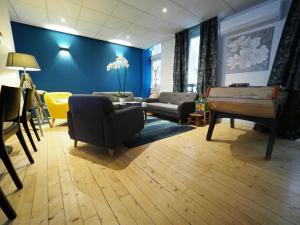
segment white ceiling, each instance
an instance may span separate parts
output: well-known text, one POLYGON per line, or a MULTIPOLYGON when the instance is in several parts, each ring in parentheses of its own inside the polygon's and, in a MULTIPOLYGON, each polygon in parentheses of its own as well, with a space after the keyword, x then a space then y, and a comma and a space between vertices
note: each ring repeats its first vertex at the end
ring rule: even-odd
POLYGON ((119 39, 128 41, 135 47, 146 49, 156 44, 169 39, 173 37, 176 32, 195 25, 205 20, 217 15, 223 17, 264 1, 265 0, 9 0, 10 20, 40 27, 45 27, 50 24, 66 26, 74 29, 82 36, 108 41, 114 39, 119 39), (162 8, 167 8, 167 13, 162 12, 162 8), (62 17, 65 19, 65 23, 61 22, 62 17), (131 38, 127 39, 128 35, 131 38))

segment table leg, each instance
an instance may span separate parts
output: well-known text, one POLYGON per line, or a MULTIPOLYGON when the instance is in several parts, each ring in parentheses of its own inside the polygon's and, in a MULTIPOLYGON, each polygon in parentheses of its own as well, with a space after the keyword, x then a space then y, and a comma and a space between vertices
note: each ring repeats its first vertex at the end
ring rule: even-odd
POLYGON ((234 118, 230 118, 230 124, 231 128, 234 128, 234 124, 235 126, 234 122, 234 118))
POLYGON ((39 108, 34 107, 33 109, 35 113, 36 119, 38 123, 39 128, 41 135, 42 137, 43 135, 42 124, 42 120, 41 122, 42 118, 41 113, 39 109, 39 108))

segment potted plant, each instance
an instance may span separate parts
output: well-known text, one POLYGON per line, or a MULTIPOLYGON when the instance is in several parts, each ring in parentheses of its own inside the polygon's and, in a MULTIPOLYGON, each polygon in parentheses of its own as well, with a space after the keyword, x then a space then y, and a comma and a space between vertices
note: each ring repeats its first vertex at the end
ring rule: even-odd
POLYGON ((126 98, 130 95, 126 94, 126 80, 127 70, 129 67, 128 61, 125 57, 121 56, 118 56, 115 61, 108 64, 107 67, 107 71, 116 70, 117 72, 118 81, 119 85, 119 90, 117 95, 116 95, 119 99, 121 105, 125 105, 126 103, 126 98), (123 84, 123 89, 122 86, 120 71, 121 67, 122 68, 124 69, 123 84))

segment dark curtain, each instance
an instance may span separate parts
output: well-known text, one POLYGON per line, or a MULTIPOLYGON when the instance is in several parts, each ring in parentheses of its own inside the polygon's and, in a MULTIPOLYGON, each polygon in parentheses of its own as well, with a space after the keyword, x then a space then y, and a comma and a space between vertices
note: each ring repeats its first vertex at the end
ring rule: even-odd
POLYGON ((284 111, 279 124, 279 135, 284 136, 290 139, 294 139, 299 138, 296 133, 298 128, 300 124, 300 0, 293 0, 285 24, 279 45, 277 51, 273 66, 270 77, 268 82, 268 86, 272 86, 279 84, 285 88, 289 93, 287 101, 285 105, 284 111))
POLYGON ((207 86, 216 86, 216 79, 217 73, 216 75, 217 61, 218 39, 218 18, 216 17, 211 19, 200 24, 200 39, 199 54, 198 71, 198 75, 197 84, 198 88, 197 93, 201 94, 205 93, 207 86))
POLYGON ((189 44, 189 34, 188 30, 185 30, 175 34, 175 52, 174 59, 173 80, 173 91, 176 92, 185 92, 186 90, 187 79, 188 71, 188 64, 189 44))

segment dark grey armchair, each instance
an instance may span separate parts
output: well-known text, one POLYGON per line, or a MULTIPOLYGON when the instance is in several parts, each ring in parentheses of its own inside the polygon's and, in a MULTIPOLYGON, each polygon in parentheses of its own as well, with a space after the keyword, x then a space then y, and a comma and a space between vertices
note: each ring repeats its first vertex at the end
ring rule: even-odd
POLYGON ((68 124, 70 138, 74 140, 75 148, 77 145, 77 141, 81 141, 108 149, 112 157, 114 148, 121 145, 122 143, 141 131, 144 127, 144 119, 141 107, 134 106, 115 111, 112 102, 107 97, 91 95, 74 95, 69 98, 69 101, 68 124))

